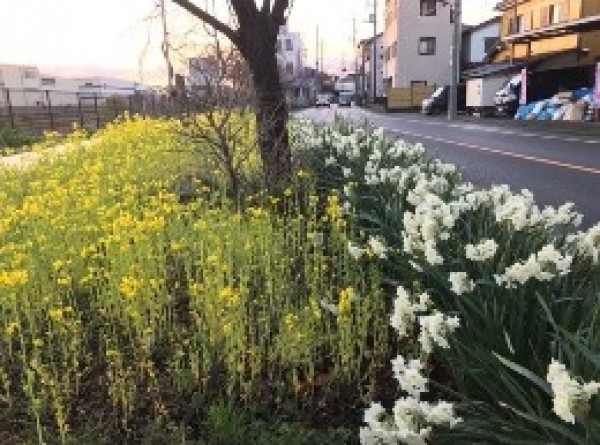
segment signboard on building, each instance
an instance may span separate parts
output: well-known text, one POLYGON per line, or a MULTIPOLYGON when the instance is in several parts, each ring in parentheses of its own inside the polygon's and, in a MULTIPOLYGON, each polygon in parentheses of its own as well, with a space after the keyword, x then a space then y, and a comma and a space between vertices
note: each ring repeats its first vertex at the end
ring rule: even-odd
POLYGON ((519 104, 522 105, 526 105, 527 103, 527 82, 528 72, 527 68, 523 68, 521 72, 521 91, 519 100, 519 104))
POLYGON ((600 109, 600 62, 599 62, 596 67, 595 85, 594 94, 594 104, 595 108, 600 109))

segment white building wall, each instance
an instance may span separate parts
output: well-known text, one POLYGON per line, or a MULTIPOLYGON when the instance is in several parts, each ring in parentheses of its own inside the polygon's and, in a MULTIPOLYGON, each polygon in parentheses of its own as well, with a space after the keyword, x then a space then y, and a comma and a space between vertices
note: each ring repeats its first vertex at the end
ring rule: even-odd
POLYGON ((40 89, 44 91, 44 103, 46 102, 49 95, 50 99, 51 106, 62 106, 77 105, 80 83, 74 79, 42 75, 40 89), (49 91, 47 96, 45 92, 49 91))
POLYGON ((303 71, 303 43, 299 33, 291 32, 288 30, 287 26, 281 26, 277 42, 277 52, 283 74, 286 80, 292 80, 300 76, 303 71))
POLYGON ((17 107, 36 106, 43 102, 43 93, 40 92, 40 74, 38 68, 31 66, 9 65, 0 65, 0 104, 7 106, 9 98, 12 106, 17 107))
POLYGON ((389 8, 396 8, 396 14, 386 13, 389 21, 386 25, 385 42, 386 47, 390 47, 396 42, 395 58, 390 58, 386 71, 387 77, 391 77, 391 87, 410 87, 412 82, 425 82, 429 85, 442 85, 447 84, 450 76, 450 54, 453 31, 451 20, 450 8, 437 3, 435 16, 420 16, 420 0, 391 0, 389 8), (435 38, 435 53, 431 55, 423 55, 419 54, 420 39, 429 37, 435 38))
POLYGON ((398 28, 399 0, 388 0, 385 5, 384 14, 383 44, 385 48, 386 54, 384 61, 384 74, 385 82, 387 87, 395 86, 396 73, 397 69, 398 45, 398 28))
POLYGON ((479 63, 483 61, 486 54, 485 47, 485 42, 487 38, 500 38, 500 22, 493 22, 488 25, 472 32, 467 35, 470 41, 468 46, 469 50, 468 59, 468 63, 479 63))

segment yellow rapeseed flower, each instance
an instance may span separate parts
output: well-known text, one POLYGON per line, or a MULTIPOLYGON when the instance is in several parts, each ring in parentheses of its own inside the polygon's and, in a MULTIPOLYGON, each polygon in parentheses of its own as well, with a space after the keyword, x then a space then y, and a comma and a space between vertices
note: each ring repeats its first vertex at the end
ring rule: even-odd
POLYGON ((28 280, 28 272, 25 270, 17 270, 13 271, 0 271, 0 287, 4 286, 5 287, 12 287, 25 284, 28 280))
POLYGON ((352 287, 349 287, 341 290, 339 295, 338 310, 340 316, 345 316, 350 312, 351 308, 351 303, 354 295, 354 291, 352 287))
POLYGON ((11 322, 7 324, 5 328, 5 332, 8 336, 12 336, 15 333, 19 326, 16 322, 11 322))
POLYGON ((130 299, 134 298, 138 293, 142 286, 142 281, 134 277, 126 277, 128 276, 122 278, 118 288, 120 292, 125 298, 130 299))

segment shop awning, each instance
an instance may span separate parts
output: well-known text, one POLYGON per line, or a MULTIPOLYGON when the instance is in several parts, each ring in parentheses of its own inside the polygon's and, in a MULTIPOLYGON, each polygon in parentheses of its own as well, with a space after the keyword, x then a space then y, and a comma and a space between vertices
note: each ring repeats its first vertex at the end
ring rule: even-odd
POLYGON ((577 66, 577 54, 581 51, 578 49, 567 49, 560 51, 537 55, 527 58, 514 59, 511 61, 503 61, 486 64, 463 72, 464 78, 478 78, 504 74, 515 73, 525 67, 534 71, 538 69, 542 70, 566 68, 577 66))
POLYGON ((524 61, 520 60, 515 60, 511 61, 497 62, 484 65, 465 71, 463 74, 465 78, 478 78, 485 77, 502 74, 506 73, 515 72, 523 68, 525 65, 524 61))

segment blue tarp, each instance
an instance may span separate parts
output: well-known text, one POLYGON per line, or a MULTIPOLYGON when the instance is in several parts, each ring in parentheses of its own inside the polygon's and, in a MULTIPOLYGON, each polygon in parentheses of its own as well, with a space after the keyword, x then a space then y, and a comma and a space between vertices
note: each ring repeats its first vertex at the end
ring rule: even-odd
MULTIPOLYGON (((515 119, 520 120, 525 120, 529 119, 534 120, 553 120, 562 119, 563 116, 568 105, 553 98, 535 102, 525 105, 521 105, 516 112, 515 119)), ((594 93, 592 88, 583 87, 571 92, 574 101, 587 100, 594 93)))

